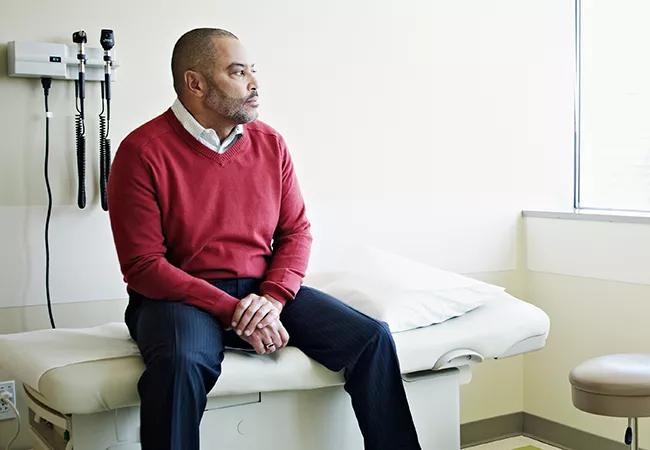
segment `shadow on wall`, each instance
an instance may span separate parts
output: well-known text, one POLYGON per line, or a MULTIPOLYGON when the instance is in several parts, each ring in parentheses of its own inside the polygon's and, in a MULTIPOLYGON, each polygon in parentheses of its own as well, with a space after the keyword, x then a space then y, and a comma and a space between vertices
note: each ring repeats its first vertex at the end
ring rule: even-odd
POLYGON ((9 78, 8 75, 7 52, 7 43, 0 43, 0 82, 9 78))

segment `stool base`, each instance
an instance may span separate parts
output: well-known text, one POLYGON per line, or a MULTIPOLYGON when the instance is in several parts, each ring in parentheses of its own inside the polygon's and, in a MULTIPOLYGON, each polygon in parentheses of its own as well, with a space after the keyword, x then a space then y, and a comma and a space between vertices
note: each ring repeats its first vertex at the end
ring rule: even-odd
POLYGON ((635 418, 628 418, 628 426, 625 435, 625 444, 630 446, 630 450, 638 450, 638 418, 634 417, 635 418))

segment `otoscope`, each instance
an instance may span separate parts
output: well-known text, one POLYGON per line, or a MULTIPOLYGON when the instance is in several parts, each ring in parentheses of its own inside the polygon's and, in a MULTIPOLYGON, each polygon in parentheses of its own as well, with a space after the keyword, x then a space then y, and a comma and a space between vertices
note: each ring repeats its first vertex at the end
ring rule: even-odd
POLYGON ((76 151, 77 157, 78 179, 78 207, 82 209, 86 206, 85 177, 85 133, 84 110, 85 86, 85 65, 86 61, 85 46, 87 39, 86 32, 82 30, 77 32, 73 33, 73 42, 79 45, 79 51, 77 57, 79 61, 79 71, 78 80, 75 80, 75 96, 78 104, 76 106, 78 114, 75 117, 76 151))
POLYGON ((111 156, 110 140, 108 136, 110 128, 111 72, 112 61, 111 50, 114 45, 114 35, 113 30, 102 29, 100 40, 104 53, 104 79, 101 83, 102 107, 99 117, 100 145, 100 153, 99 157, 100 161, 100 181, 101 203, 103 211, 108 211, 107 184, 110 170, 111 156), (106 110, 106 116, 103 115, 106 110))

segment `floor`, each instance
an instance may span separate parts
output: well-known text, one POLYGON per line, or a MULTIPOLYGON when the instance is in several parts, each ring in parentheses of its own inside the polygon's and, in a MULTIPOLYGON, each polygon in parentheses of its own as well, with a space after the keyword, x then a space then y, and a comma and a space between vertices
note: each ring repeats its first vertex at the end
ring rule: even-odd
POLYGON ((477 445, 479 446, 466 447, 465 450, 515 450, 524 447, 525 450, 531 450, 535 449, 544 450, 561 450, 555 447, 545 444, 523 436, 509 438, 504 440, 492 442, 487 444, 477 445))

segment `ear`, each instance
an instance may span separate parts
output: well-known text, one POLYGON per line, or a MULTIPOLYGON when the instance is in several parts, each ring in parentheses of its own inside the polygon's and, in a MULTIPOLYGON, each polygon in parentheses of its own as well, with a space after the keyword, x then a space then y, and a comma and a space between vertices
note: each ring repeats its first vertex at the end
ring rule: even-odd
POLYGON ((186 70, 184 73, 184 81, 186 89, 190 95, 200 98, 204 97, 207 92, 207 83, 204 77, 201 73, 191 70, 186 70))

